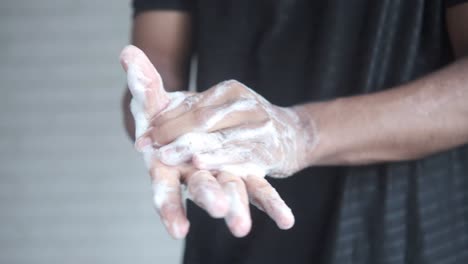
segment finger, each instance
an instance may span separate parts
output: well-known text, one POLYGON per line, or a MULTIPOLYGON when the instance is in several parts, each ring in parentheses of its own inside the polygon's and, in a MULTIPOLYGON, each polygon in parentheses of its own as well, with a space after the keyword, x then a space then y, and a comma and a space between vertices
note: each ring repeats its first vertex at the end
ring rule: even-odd
POLYGON ((167 120, 166 122, 154 125, 152 130, 147 132, 142 136, 150 138, 152 142, 156 142, 162 145, 168 144, 180 136, 187 133, 195 131, 198 132, 210 132, 226 128, 240 125, 246 122, 261 122, 266 120, 267 116, 262 108, 257 107, 257 101, 250 99, 243 99, 235 102, 213 107, 203 107, 194 109, 190 111, 186 112, 175 118, 167 120))
POLYGON ((177 166, 187 162, 191 161, 193 153, 215 149, 222 147, 222 138, 220 138, 218 134, 212 133, 189 133, 180 137, 173 142, 159 149, 160 160, 164 163, 171 166, 177 166))
POLYGON ((201 93, 185 93, 186 96, 183 102, 175 107, 169 110, 165 110, 163 114, 158 116, 155 120, 156 123, 163 123, 170 119, 177 117, 191 109, 195 106, 199 108, 202 107, 212 106, 216 106, 221 105, 239 98, 245 98, 254 99, 254 96, 241 95, 247 91, 247 89, 243 89, 244 85, 236 81, 230 81, 222 82, 201 93))
POLYGON ((225 147, 208 151, 193 154, 192 159, 193 164, 196 168, 210 170, 217 170, 221 169, 225 165, 229 165, 245 163, 251 160, 252 153, 250 149, 242 146, 225 146, 225 147))
POLYGON ((221 218, 225 216, 228 210, 228 202, 224 193, 221 187, 212 174, 208 171, 201 170, 199 171, 195 171, 185 179, 187 186, 189 194, 194 202, 199 206, 208 212, 212 217, 217 218, 221 218))
POLYGON ((234 174, 238 176, 245 177, 249 175, 254 175, 262 177, 267 173, 268 168, 272 166, 268 164, 268 160, 271 160, 270 153, 255 152, 251 149, 256 147, 254 146, 247 146, 239 145, 233 146, 227 145, 226 147, 202 153, 195 153, 192 157, 192 162, 195 167, 199 169, 221 171, 226 171, 234 174))
POLYGON ((202 95, 200 94, 193 94, 195 93, 190 94, 184 93, 185 96, 181 102, 173 107, 165 110, 154 118, 151 122, 153 125, 156 124, 161 124, 180 116, 182 114, 192 109, 192 107, 197 106, 198 101, 199 102, 202 95))
MULTIPOLYGON (((158 142, 154 142, 148 137, 142 136, 145 132, 146 134, 151 133, 158 133, 154 129, 154 127, 149 127, 151 123, 156 124, 160 123, 160 117, 164 115, 167 111, 171 112, 172 109, 177 107, 184 102, 187 97, 193 98, 194 92, 178 91, 176 92, 167 93, 170 99, 170 103, 160 112, 156 115, 152 117, 151 121, 148 121, 145 115, 143 122, 141 122, 145 124, 143 131, 139 130, 138 131, 136 138, 135 146, 137 150, 141 151, 146 148, 156 146, 162 146, 158 142)), ((133 114, 133 108, 131 108, 133 114)), ((136 121, 138 117, 135 117, 136 121)))
POLYGON ((188 232, 189 227, 189 223, 184 210, 179 178, 180 178, 177 170, 167 167, 156 160, 153 167, 150 171, 151 179, 152 177, 153 197, 154 205, 160 216, 163 223, 171 236, 177 239, 181 239, 185 237, 188 232))
MULTIPOLYGON (((224 84, 229 81, 226 81, 215 86, 201 93, 184 94, 187 95, 178 104, 174 104, 173 107, 169 107, 163 111, 152 120, 152 124, 162 124, 172 119, 176 118, 185 113, 189 111, 193 108, 208 107, 212 107, 220 105, 226 103, 228 99, 232 99, 232 96, 220 96, 224 91, 229 92, 231 89, 226 89, 227 85, 224 84)), ((229 93, 225 93, 228 95, 229 93)))
POLYGON ((129 45, 122 50, 120 57, 120 61, 124 69, 127 73, 127 79, 129 88, 134 98, 148 117, 153 116, 162 110, 168 105, 170 100, 168 95, 164 89, 161 77, 148 58, 142 51, 133 45, 129 45))
POLYGON ((240 98, 249 99, 255 99, 257 95, 253 91, 243 84, 235 80, 228 80, 220 83, 203 92, 203 96, 200 104, 203 106, 214 105, 218 105, 223 104, 229 101, 236 100, 240 98))
POLYGON ((243 178, 246 185, 249 196, 252 204, 253 204, 266 213, 275 221, 279 228, 283 229, 287 229, 291 228, 294 224, 295 220, 291 210, 285 203, 281 198, 275 189, 269 184, 267 180, 261 177, 255 176, 248 176, 243 178))
POLYGON ((224 129, 211 133, 189 133, 182 136, 171 143, 166 145, 160 149, 161 159, 165 164, 174 166, 191 160, 197 168, 210 170, 218 168, 223 165, 244 163, 254 161, 260 161, 263 163, 272 160, 271 153, 264 151, 254 151, 256 148, 269 149, 271 144, 275 144, 274 133, 271 122, 267 121, 243 125, 233 128, 224 129))
POLYGON ((227 214, 225 218, 227 224, 233 235, 237 237, 242 237, 248 234, 251 228, 252 223, 250 213, 248 199, 246 188, 241 178, 233 175, 227 172, 220 172, 217 176, 217 180, 221 185, 224 191, 227 195, 230 202, 229 212, 227 214))

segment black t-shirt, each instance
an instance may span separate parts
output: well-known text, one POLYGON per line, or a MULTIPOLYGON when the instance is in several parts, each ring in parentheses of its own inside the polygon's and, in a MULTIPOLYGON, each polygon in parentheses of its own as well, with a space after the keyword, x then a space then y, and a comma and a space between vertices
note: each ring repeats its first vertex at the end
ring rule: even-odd
MULTIPOLYGON (((135 13, 153 9, 170 9, 181 10, 193 13, 195 29, 194 38, 198 64, 197 88, 205 89, 226 79, 236 79, 246 84, 275 104, 284 106, 384 90, 417 78, 441 67, 453 60, 445 23, 445 7, 465 1, 419 0, 335 0, 324 1, 302 0, 174 0, 134 0, 135 13)), ((282 231, 263 213, 252 207, 253 229, 247 237, 241 239, 232 237, 222 220, 214 220, 192 203, 187 206, 191 227, 186 243, 184 264, 212 264, 341 263, 468 263, 468 148, 465 146, 415 161, 352 167, 317 167, 307 169, 292 177, 282 180, 269 179, 296 215, 296 225, 290 230, 282 231)))

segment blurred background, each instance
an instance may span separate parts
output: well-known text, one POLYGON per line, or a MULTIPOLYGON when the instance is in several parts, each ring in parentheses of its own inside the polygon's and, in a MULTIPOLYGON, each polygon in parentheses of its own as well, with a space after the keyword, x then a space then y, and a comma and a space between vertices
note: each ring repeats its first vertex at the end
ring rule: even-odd
POLYGON ((0 7, 0 77, 1 81, 0 116, 0 263, 10 264, 23 263, 113 263, 179 263, 183 242, 172 240, 166 233, 152 207, 149 180, 140 157, 133 149, 125 134, 121 120, 120 100, 125 82, 125 76, 118 62, 120 50, 128 43, 131 17, 130 1, 17 0, 1 2, 0 7))

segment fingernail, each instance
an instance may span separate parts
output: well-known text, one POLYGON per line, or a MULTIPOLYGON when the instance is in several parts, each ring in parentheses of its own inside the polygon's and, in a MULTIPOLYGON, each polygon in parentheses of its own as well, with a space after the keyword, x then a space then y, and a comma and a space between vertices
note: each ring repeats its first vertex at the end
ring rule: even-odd
POLYGON ((139 151, 141 151, 148 147, 152 145, 152 140, 150 138, 146 137, 142 137, 137 140, 135 144, 135 148, 139 151))

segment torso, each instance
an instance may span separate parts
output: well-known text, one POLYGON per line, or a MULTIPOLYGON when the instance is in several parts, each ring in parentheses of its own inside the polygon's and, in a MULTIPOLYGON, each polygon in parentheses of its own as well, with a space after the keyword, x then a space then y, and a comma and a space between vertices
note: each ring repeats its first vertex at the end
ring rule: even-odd
MULTIPOLYGON (((275 104, 287 106, 304 102, 322 100, 383 90, 417 78, 450 62, 452 58, 444 22, 443 1, 347 0, 315 1, 307 0, 240 0, 232 1, 198 0, 195 10, 196 32, 195 36, 198 58, 198 88, 208 88, 222 80, 233 79, 241 81, 275 104)), ((468 254, 462 247, 468 248, 468 178, 468 150, 464 147, 418 161, 350 168, 346 167, 310 168, 288 179, 271 181, 296 215, 296 225, 290 231, 280 231, 265 214, 253 208, 253 231, 244 239, 233 238, 222 220, 215 220, 192 204, 187 207, 192 228, 187 240, 184 262, 188 264, 199 263, 295 263, 435 263, 455 256, 459 259, 468 258, 468 254), (452 246, 446 247, 450 237, 454 237, 452 246)))

